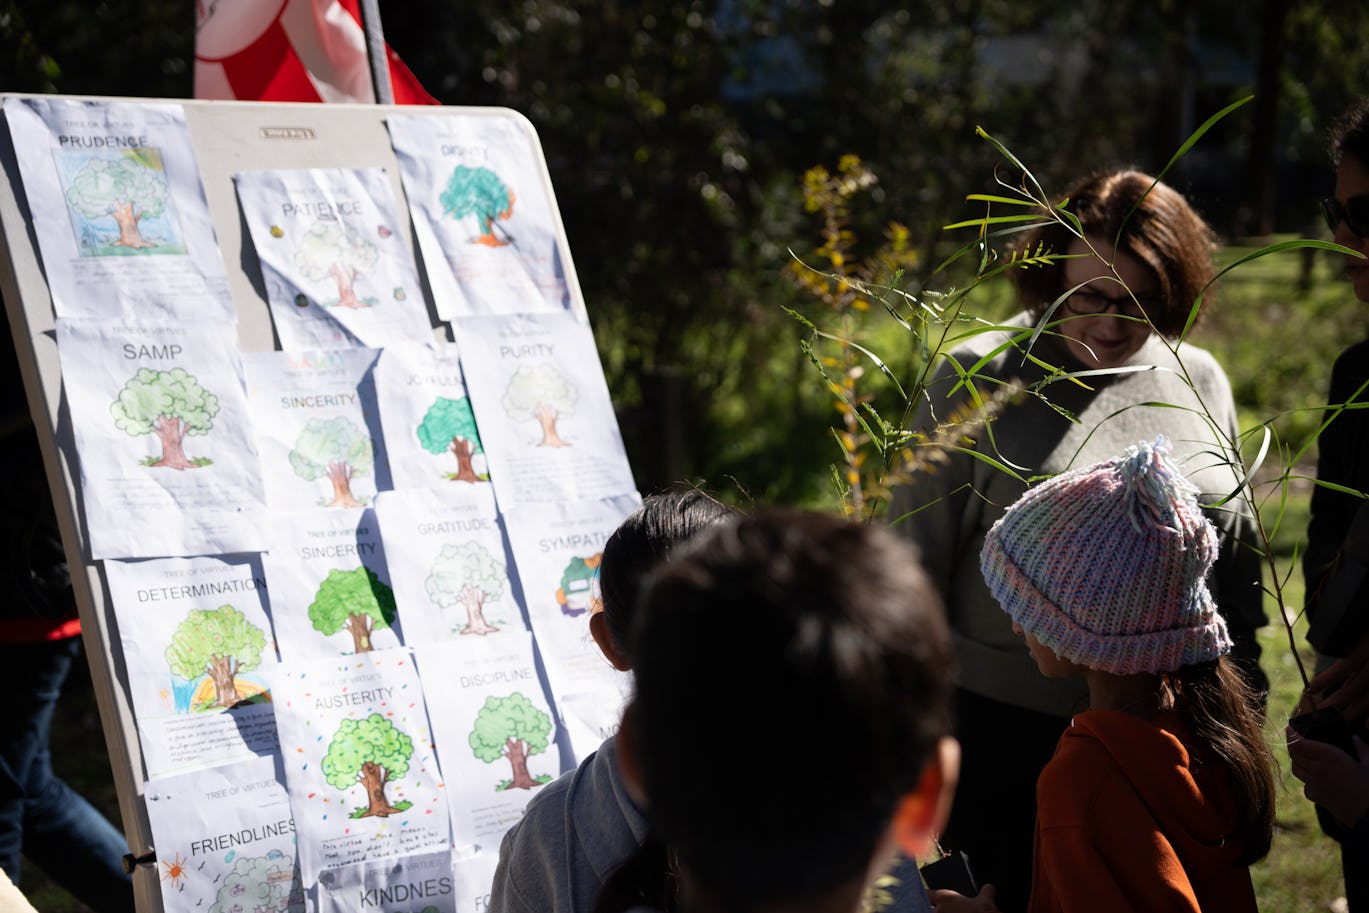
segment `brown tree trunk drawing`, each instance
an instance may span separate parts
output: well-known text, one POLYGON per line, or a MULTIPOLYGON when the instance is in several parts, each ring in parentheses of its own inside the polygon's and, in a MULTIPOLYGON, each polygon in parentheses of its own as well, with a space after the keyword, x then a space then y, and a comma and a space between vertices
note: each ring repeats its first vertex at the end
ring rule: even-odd
POLYGON ((365 303, 358 299, 354 289, 355 269, 336 262, 330 266, 329 272, 335 281, 338 289, 339 300, 337 306, 355 309, 366 307, 365 303))
POLYGON ((115 246, 122 246, 138 249, 152 248, 157 245, 142 238, 138 225, 141 214, 134 211, 134 205, 132 201, 127 202, 115 201, 111 213, 119 228, 119 239, 114 242, 115 246))
POLYGON ((559 412, 552 406, 545 404, 538 404, 533 411, 534 416, 542 427, 543 437, 537 446, 556 447, 571 446, 560 437, 556 428, 556 423, 559 417, 559 412))
POLYGON ((349 463, 339 461, 329 462, 327 473, 333 487, 334 497, 326 506, 331 507, 359 507, 363 505, 355 499, 350 489, 350 480, 353 474, 353 470, 349 463))
POLYGON ((515 197, 513 190, 508 191, 509 202, 507 208, 497 215, 485 216, 481 218, 482 235, 474 240, 478 243, 486 246, 495 247, 508 245, 508 241, 497 238, 493 233, 493 224, 495 220, 507 220, 512 214, 515 197))
POLYGON ((187 427, 184 420, 161 414, 153 423, 153 431, 159 440, 162 448, 162 455, 160 459, 148 465, 179 470, 198 468, 196 464, 188 459, 183 448, 183 440, 187 427))
POLYGON ((473 468, 472 458, 474 451, 474 442, 459 436, 455 436, 449 449, 454 455, 458 464, 458 471, 448 476, 449 480, 473 483, 481 481, 473 468))
POLYGON ((350 614, 344 626, 354 640, 354 652, 358 654, 373 651, 371 636, 373 629, 373 622, 369 615, 362 614, 350 614))
POLYGON ((484 635, 497 632, 498 628, 491 625, 484 619, 483 611, 484 592, 476 587, 467 586, 463 588, 460 594, 460 598, 466 609, 468 622, 466 626, 459 632, 463 635, 484 635))
POLYGON ((541 785, 531 777, 528 770, 527 761, 528 753, 526 743, 520 739, 509 738, 506 743, 505 756, 510 762, 513 773, 513 778, 508 788, 516 788, 529 789, 541 785))
POLYGON ((236 705, 241 698, 236 687, 235 675, 238 665, 232 656, 213 655, 210 660, 208 671, 214 684, 216 696, 215 706, 227 708, 236 705))
POLYGON ((371 761, 367 761, 362 764, 358 779, 365 787, 368 798, 368 807, 361 817, 374 816, 384 817, 400 811, 390 804, 385 794, 385 787, 388 781, 388 774, 378 765, 371 761))

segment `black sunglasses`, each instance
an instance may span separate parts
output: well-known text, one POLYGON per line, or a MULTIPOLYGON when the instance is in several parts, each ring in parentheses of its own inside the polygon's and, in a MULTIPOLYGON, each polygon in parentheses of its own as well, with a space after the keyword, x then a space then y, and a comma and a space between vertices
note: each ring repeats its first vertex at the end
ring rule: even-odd
POLYGON ((1362 194, 1350 198, 1344 204, 1332 197, 1322 199, 1323 212, 1328 226, 1334 234, 1341 222, 1345 221, 1351 232, 1361 238, 1369 238, 1369 194, 1362 194))

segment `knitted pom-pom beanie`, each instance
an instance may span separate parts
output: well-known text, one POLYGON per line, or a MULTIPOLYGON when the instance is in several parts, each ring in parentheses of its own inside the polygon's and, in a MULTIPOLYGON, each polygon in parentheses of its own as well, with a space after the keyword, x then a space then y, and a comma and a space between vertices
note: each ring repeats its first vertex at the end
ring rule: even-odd
POLYGON ((1168 458, 1169 444, 1162 436, 1152 444, 1140 442, 1118 458, 1063 473, 1028 490, 989 531, 981 555, 981 569, 992 594, 1016 623, 1064 660, 1115 674, 1168 672, 1227 653, 1232 644, 1224 621, 1216 610, 1205 580, 1219 549, 1215 528, 1202 512, 1194 489, 1168 458))

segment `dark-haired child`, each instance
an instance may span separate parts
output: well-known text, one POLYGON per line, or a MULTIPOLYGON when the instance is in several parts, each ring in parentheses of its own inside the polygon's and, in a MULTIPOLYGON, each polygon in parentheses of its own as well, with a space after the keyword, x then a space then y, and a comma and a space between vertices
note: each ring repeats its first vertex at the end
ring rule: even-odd
MULTIPOLYGON (((574 771, 545 786, 527 807, 523 818, 504 837, 490 901, 490 913, 588 913, 606 878, 636 851, 648 831, 642 814, 623 786, 614 743, 610 737, 574 771)), ((672 550, 700 531, 731 518, 735 511, 701 491, 688 489, 651 496, 607 538, 598 572, 600 599, 591 607, 590 632, 607 660, 618 670, 629 671, 634 665, 627 639, 644 577, 668 558, 672 550)))
POLYGON ((913 857, 923 854, 945 820, 958 769, 959 748, 951 735, 951 649, 941 601, 910 549, 887 529, 809 512, 761 511, 702 534, 653 576, 640 608, 634 634, 636 687, 619 735, 620 758, 628 781, 641 791, 653 833, 669 848, 678 892, 671 905, 683 913, 852 913, 899 847, 913 857))
MULTIPOLYGON (((990 530, 980 558, 984 578, 1044 676, 1082 676, 1089 689, 1089 709, 1074 716, 1037 783, 1038 806, 1030 906, 1032 913, 1087 911, 1257 911, 1248 865, 1266 855, 1271 842, 1275 799, 1271 762, 1249 685, 1230 660, 1231 639, 1205 582, 1218 551, 1218 534, 1197 500, 1196 491, 1168 458, 1168 444, 1162 439, 1133 446, 1123 456, 1062 474, 1027 491, 990 530)), ((973 900, 943 891, 931 894, 938 911, 995 909, 988 888, 973 900)))

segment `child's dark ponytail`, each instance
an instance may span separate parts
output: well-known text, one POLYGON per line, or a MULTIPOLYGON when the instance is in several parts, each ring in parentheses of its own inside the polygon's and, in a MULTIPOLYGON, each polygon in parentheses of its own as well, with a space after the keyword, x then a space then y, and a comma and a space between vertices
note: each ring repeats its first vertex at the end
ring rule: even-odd
POLYGON ((1275 788, 1272 753, 1265 741, 1257 709, 1259 700, 1245 677, 1227 656, 1220 656, 1216 660, 1185 666, 1178 672, 1165 676, 1177 711, 1186 714, 1194 736, 1212 749, 1230 771, 1241 818, 1240 834, 1244 850, 1239 862, 1249 865, 1268 854, 1272 839, 1275 810, 1275 788))

